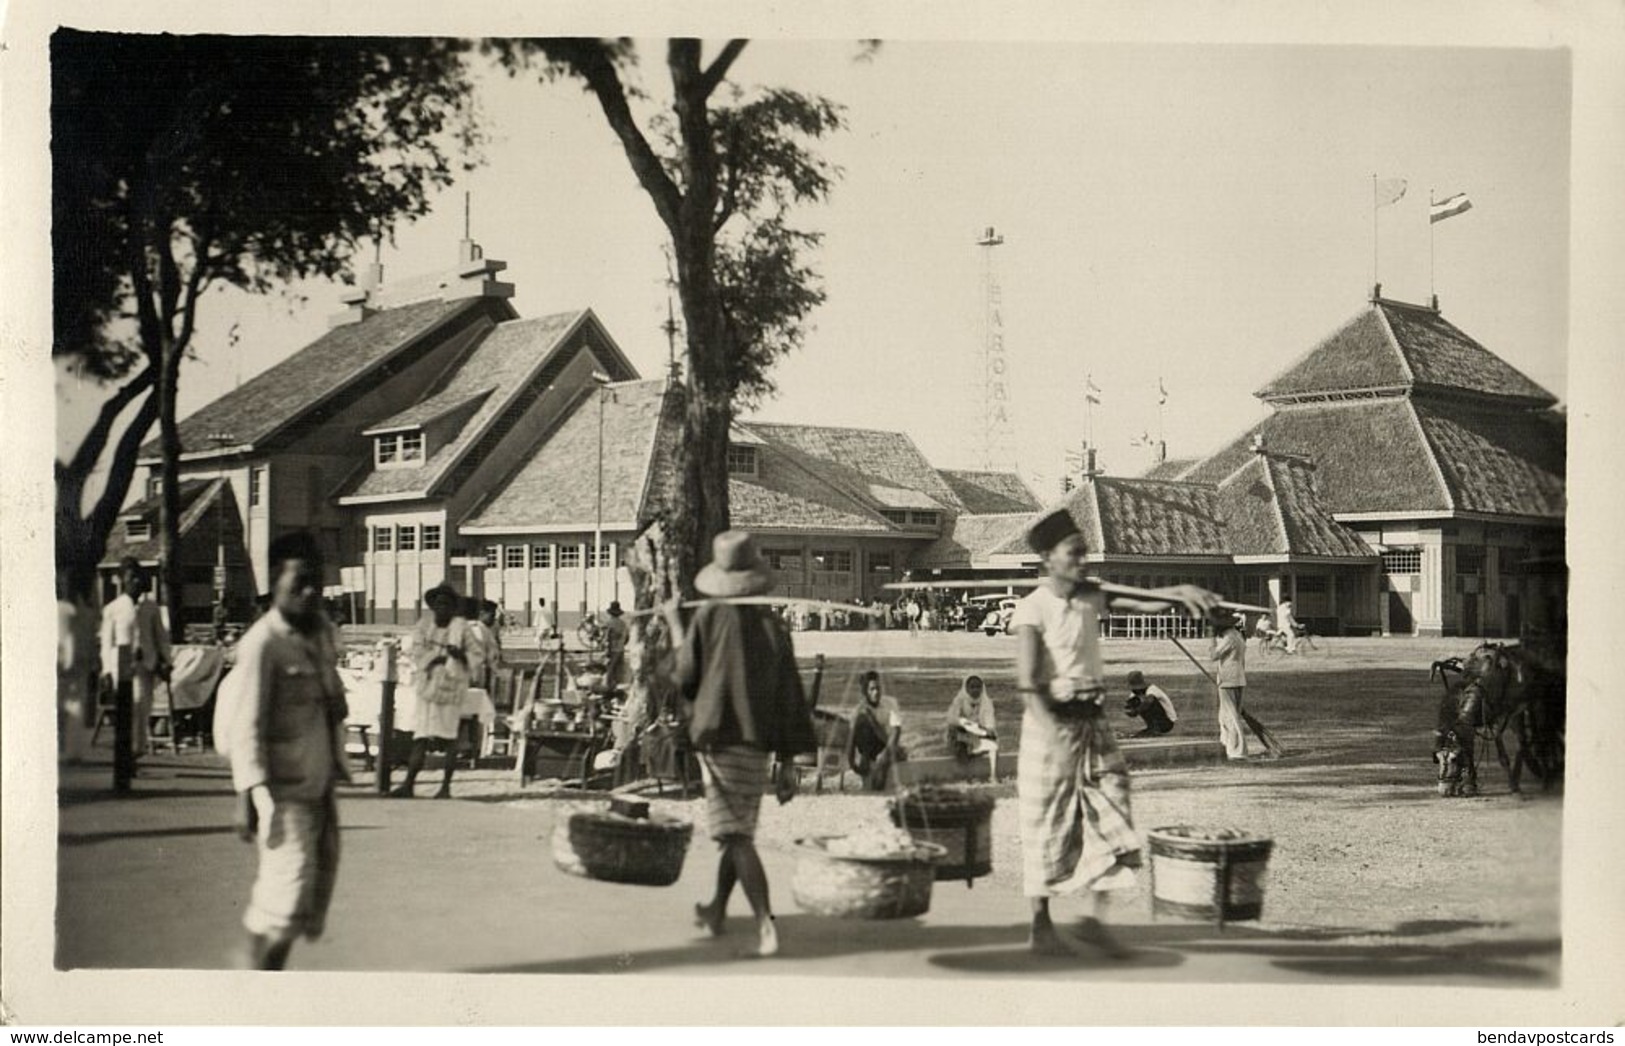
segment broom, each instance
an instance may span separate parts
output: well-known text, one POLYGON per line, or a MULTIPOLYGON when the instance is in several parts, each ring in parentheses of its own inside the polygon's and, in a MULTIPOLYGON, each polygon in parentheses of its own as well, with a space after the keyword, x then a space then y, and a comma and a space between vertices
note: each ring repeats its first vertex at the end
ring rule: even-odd
MULTIPOLYGON (((1244 722, 1271 755, 1278 759, 1287 753, 1272 733, 1255 717, 1245 709, 1241 709, 1240 714, 1244 722)), ((1207 680, 1217 688, 1218 684, 1214 678, 1206 669, 1176 637, 1169 636, 1172 641, 1198 669, 1207 680)))

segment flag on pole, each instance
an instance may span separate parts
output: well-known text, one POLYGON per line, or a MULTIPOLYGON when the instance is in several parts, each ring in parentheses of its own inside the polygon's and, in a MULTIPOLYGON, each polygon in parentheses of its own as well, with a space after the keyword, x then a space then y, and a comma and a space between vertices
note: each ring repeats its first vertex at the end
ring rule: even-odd
POLYGON ((1089 403, 1098 404, 1101 402, 1099 395, 1102 391, 1092 382, 1092 374, 1086 376, 1086 399, 1089 403))
POLYGON ((1386 178, 1373 181, 1375 194, 1374 205, 1379 208, 1395 203, 1404 196, 1407 188, 1407 180, 1400 178, 1386 178))
POLYGON ((1158 381, 1159 395, 1159 405, 1165 405, 1168 398, 1168 393, 1160 376, 1158 381))
POLYGON ((1472 205, 1470 200, 1465 193, 1457 193, 1443 200, 1432 202, 1430 209, 1430 223, 1435 223, 1462 213, 1471 209, 1472 205))

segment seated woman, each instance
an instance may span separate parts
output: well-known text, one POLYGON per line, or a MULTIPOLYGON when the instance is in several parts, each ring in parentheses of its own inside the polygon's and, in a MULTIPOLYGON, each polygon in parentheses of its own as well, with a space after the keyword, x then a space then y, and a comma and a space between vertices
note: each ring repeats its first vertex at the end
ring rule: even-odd
POLYGON ((990 781, 996 783, 998 751, 995 714, 992 700, 979 676, 971 675, 966 678, 947 710, 947 740, 956 759, 967 761, 979 755, 987 755, 990 768, 990 781))
POLYGON ((868 670, 859 679, 863 695, 852 715, 845 760, 870 790, 878 791, 886 789, 892 764, 906 757, 901 745, 901 718, 899 706, 894 698, 883 695, 878 671, 868 670))

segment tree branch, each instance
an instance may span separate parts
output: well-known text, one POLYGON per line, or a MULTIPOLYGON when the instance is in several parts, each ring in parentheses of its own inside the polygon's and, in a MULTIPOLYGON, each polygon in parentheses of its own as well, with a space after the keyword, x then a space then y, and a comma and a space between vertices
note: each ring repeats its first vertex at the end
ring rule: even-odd
POLYGON ((675 236, 679 224, 680 190, 667 174, 659 158, 638 126, 629 106, 624 88, 612 63, 601 46, 594 42, 572 40, 550 46, 553 55, 574 68, 597 98, 612 129, 620 140, 635 174, 643 188, 651 197, 662 220, 675 236))
POLYGON ((116 391, 114 395, 102 404, 95 422, 68 463, 64 467, 71 475, 88 476, 102 456, 116 420, 136 397, 152 388, 156 371, 150 367, 142 370, 116 391))
POLYGON ((120 438, 104 489, 95 507, 86 519, 93 533, 104 535, 110 532, 120 510, 137 466, 141 444, 158 415, 159 397, 153 394, 147 398, 137 416, 120 438))
POLYGON ((699 87, 707 98, 718 87, 725 78, 730 68, 740 55, 750 41, 744 39, 733 39, 727 43, 717 57, 705 71, 699 80, 699 87))

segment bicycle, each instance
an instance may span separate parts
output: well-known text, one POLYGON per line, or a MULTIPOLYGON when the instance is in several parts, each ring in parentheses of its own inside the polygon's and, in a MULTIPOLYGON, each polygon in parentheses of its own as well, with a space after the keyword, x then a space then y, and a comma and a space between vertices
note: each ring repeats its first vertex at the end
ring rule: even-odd
POLYGON ((1289 647, 1286 632, 1279 630, 1267 629, 1258 634, 1259 654, 1264 660, 1274 660, 1290 655, 1306 657, 1324 655, 1324 648, 1317 642, 1314 634, 1307 626, 1297 625, 1297 640, 1295 649, 1289 647))

